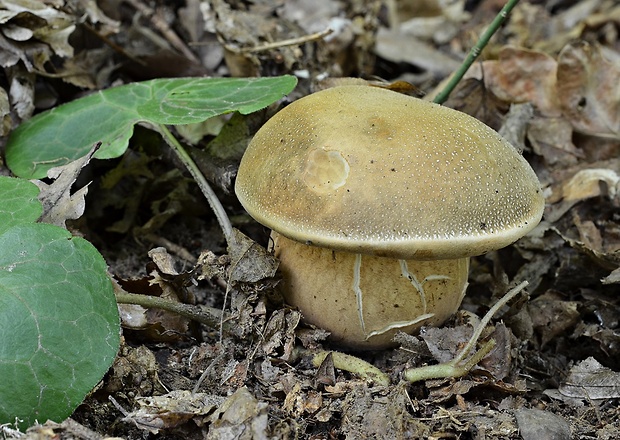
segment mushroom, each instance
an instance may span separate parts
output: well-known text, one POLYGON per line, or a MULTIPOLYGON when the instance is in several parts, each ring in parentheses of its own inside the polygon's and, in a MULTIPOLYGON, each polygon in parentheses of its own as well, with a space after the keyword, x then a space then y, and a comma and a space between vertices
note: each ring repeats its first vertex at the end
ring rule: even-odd
POLYGON ((334 343, 359 350, 389 347, 396 331, 414 332, 424 325, 440 325, 459 308, 467 285, 469 258, 510 245, 535 227, 541 218, 545 200, 537 176, 524 158, 491 128, 464 113, 374 86, 337 86, 303 97, 276 114, 255 134, 242 159, 234 188, 242 205, 255 220, 272 229, 274 255, 280 259, 281 289, 287 303, 300 309, 306 321, 329 331, 334 343))

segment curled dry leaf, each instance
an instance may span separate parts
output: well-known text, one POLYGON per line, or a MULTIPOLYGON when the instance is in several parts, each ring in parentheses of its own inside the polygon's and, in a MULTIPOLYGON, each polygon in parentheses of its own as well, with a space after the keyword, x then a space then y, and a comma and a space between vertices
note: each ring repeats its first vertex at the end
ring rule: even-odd
POLYGON ((30 72, 35 67, 40 70, 45 70, 44 65, 53 54, 62 57, 73 57, 73 48, 67 40, 75 28, 76 18, 60 10, 41 1, 26 2, 18 0, 5 0, 0 3, 0 47, 7 52, 0 57, 0 65, 7 67, 16 63, 20 59, 30 72), (13 54, 13 57, 5 57, 9 54, 13 54))
POLYGON ((562 193, 564 201, 579 201, 590 198, 599 196, 605 193, 611 198, 615 197, 620 187, 620 178, 614 170, 608 169, 594 168, 596 169, 585 169, 578 172, 569 180, 562 185, 562 193))
POLYGON ((620 76, 620 61, 605 58, 599 46, 592 45, 584 41, 580 41, 567 45, 561 52, 558 60, 557 81, 558 96, 563 114, 569 119, 575 130, 592 135, 620 139, 620 84, 618 80, 620 76))

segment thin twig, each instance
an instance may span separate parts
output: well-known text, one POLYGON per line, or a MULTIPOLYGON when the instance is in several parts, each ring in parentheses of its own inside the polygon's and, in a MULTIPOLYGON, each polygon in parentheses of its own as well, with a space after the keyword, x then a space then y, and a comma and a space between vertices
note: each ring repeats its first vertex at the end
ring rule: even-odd
POLYGON ((438 104, 444 103, 450 94, 463 77, 467 71, 488 43, 490 39, 504 22, 514 7, 518 4, 519 0, 509 0, 497 15, 486 30, 482 34, 474 47, 470 51, 468 55, 461 65, 440 93, 435 97, 433 101, 438 104))
POLYGON ((219 309, 203 306, 193 305, 176 302, 153 296, 123 292, 115 292, 117 304, 133 304, 142 306, 148 308, 158 308, 175 313, 187 318, 201 323, 215 329, 219 326, 222 313, 219 309))
POLYGON ((156 29, 164 36, 173 47, 182 53, 185 57, 194 62, 198 63, 200 61, 193 52, 187 47, 183 41, 158 14, 157 11, 144 4, 138 0, 127 0, 125 1, 133 7, 144 16, 148 18, 156 29))
POLYGON ((330 27, 325 30, 311 34, 289 39, 268 43, 251 47, 239 48, 233 46, 227 43, 223 43, 227 50, 236 53, 251 53, 258 52, 290 46, 303 44, 309 42, 321 39, 334 32, 330 27))

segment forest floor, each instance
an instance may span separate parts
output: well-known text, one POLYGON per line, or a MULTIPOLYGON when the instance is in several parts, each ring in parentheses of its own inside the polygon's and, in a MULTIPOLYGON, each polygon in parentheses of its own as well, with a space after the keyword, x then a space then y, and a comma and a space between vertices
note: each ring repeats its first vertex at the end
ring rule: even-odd
MULTIPOLYGON (((620 439, 620 54, 620 5, 614 0, 521 1, 444 104, 469 114, 506 135, 520 149, 540 179, 547 204, 542 223, 515 245, 472 259, 469 286, 460 312, 445 324, 416 336, 399 335, 396 348, 352 353, 389 376, 388 385, 336 368, 327 361, 317 368, 312 361, 313 353, 332 348, 325 332, 304 323, 299 312, 285 305, 277 292, 278 275, 251 282, 232 282, 226 275, 231 263, 223 236, 200 191, 160 139, 145 127, 138 126, 122 159, 93 161, 84 179, 91 182, 84 216, 71 225, 102 252, 120 291, 160 296, 225 310, 229 318, 220 326, 208 327, 163 310, 121 306, 124 326, 121 349, 111 369, 69 420, 30 428, 26 438, 283 439, 588 439, 620 439), (455 356, 470 336, 472 327, 509 289, 524 280, 530 284, 515 300, 498 312, 482 336, 498 343, 488 356, 465 377, 408 383, 402 377, 407 368, 440 362, 455 356), (145 319, 140 328, 130 328, 132 314, 145 319)), ((107 87, 155 78, 193 76, 272 76, 295 73, 300 84, 285 100, 250 116, 226 116, 177 130, 214 187, 234 226, 264 247, 268 242, 268 231, 253 221, 236 200, 232 185, 243 147, 222 152, 222 145, 245 146, 255 131, 279 108, 322 87, 324 78, 357 77, 387 84, 402 80, 412 85, 408 93, 433 97, 456 69, 504 3, 498 0, 475 1, 279 0, 184 1, 102 0, 95 2, 50 2, 45 16, 38 17, 44 31, 18 43, 25 61, 5 68, 4 85, 22 77, 23 88, 11 92, 12 123, 4 125, 5 134, 32 114, 107 87), (75 20, 74 32, 54 35, 53 13, 75 20), (39 59, 28 49, 46 43, 49 50, 39 59)))

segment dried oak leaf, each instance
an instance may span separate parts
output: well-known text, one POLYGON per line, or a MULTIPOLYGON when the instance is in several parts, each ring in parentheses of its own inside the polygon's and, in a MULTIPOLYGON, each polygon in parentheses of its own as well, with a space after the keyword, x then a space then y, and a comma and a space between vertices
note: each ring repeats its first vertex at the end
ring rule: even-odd
POLYGON ((617 57, 613 60, 605 57, 602 49, 598 46, 590 44, 584 41, 578 41, 566 46, 561 52, 558 59, 557 76, 557 94, 559 98, 562 111, 577 131, 592 135, 620 139, 620 81, 620 62, 617 57))

